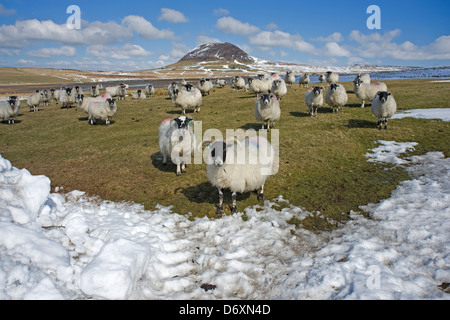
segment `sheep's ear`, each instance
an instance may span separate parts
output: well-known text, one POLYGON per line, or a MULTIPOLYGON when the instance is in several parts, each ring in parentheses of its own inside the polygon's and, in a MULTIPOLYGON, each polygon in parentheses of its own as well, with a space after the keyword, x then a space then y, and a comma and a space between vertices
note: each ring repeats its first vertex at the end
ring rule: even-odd
POLYGON ((387 92, 388 97, 389 96, 393 94, 391 92, 387 92))

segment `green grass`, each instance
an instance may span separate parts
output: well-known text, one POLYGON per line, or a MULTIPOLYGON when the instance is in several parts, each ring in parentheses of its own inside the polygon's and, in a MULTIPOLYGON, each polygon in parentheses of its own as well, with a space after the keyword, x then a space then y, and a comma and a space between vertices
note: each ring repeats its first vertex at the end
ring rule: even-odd
MULTIPOLYGON (((108 200, 142 202, 148 210, 154 209, 157 204, 174 206, 173 211, 183 214, 191 212, 194 217, 216 217, 217 190, 210 185, 206 176, 205 164, 188 166, 186 174, 176 178, 174 165, 163 166, 158 145, 158 126, 163 119, 181 114, 167 98, 162 88, 158 95, 143 101, 118 101, 119 110, 111 126, 100 125, 90 126, 87 122, 87 115, 74 109, 61 109, 53 103, 38 113, 31 113, 23 105, 16 125, 0 124, 0 153, 16 167, 26 168, 34 175, 44 174, 52 180, 52 187, 64 187, 63 193, 76 189, 108 200)), ((386 165, 370 164, 364 156, 368 150, 377 146, 376 140, 419 143, 413 154, 423 154, 430 151, 443 151, 446 156, 450 156, 450 123, 437 120, 411 119, 391 120, 387 131, 376 130, 376 120, 371 114, 370 105, 364 109, 359 108, 360 103, 353 93, 349 93, 349 104, 339 113, 334 115, 328 107, 320 108, 317 118, 309 118, 304 100, 305 89, 295 84, 281 103, 283 117, 275 127, 280 130, 280 167, 278 173, 268 179, 265 189, 265 199, 273 199, 281 195, 293 204, 319 214, 302 221, 292 218, 291 223, 313 230, 326 230, 334 227, 335 223, 346 219, 350 210, 357 210, 360 205, 377 202, 388 197, 401 181, 409 178, 402 168, 385 169, 386 165)), ((204 97, 201 114, 189 114, 202 122, 203 131, 213 127, 219 129, 225 134, 225 129, 250 128, 260 129, 254 118, 255 99, 251 93, 233 92, 230 87, 214 88, 210 96, 204 97)), ((385 81, 396 98, 400 110, 420 108, 449 108, 450 92, 448 83, 431 83, 427 80, 385 81)), ((243 211, 246 207, 259 204, 253 194, 238 195, 238 210, 243 211)), ((230 214, 230 193, 225 193, 225 213, 230 214)), ((343 83, 348 91, 352 91, 352 83, 343 83)))
POLYGON ((49 84, 56 83, 54 84, 61 83, 62 81, 67 82, 73 82, 73 81, 47 75, 44 76, 36 73, 33 73, 26 69, 16 68, 0 68, 0 84, 38 84, 47 83, 49 84))

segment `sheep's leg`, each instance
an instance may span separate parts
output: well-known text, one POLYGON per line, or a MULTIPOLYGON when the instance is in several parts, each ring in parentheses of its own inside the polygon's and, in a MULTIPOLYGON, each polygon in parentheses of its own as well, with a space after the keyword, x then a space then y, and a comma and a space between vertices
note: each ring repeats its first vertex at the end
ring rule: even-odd
POLYGON ((237 194, 238 193, 234 192, 232 194, 232 214, 235 214, 237 212, 236 201, 237 194))
POLYGON ((362 100, 361 110, 362 109, 365 107, 365 100, 362 100))
POLYGON ((167 156, 163 155, 163 165, 166 165, 167 163, 167 156))
POLYGON ((182 173, 186 173, 186 164, 183 162, 181 166, 181 171, 182 173))
POLYGON ((181 175, 180 163, 178 163, 177 166, 177 170, 176 175, 179 176, 181 175))
POLYGON ((264 185, 262 185, 258 195, 257 197, 258 201, 263 201, 264 195, 264 185))
POLYGON ((219 188, 218 187, 219 197, 219 203, 218 207, 216 211, 216 214, 222 214, 223 210, 223 202, 224 198, 223 189, 219 188))

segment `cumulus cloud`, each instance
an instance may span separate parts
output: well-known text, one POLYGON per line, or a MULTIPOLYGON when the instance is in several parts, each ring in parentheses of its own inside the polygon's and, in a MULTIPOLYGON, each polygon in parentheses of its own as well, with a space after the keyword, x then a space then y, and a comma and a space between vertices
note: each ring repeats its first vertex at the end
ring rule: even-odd
POLYGON ((334 42, 329 42, 325 45, 324 50, 324 54, 328 56, 335 57, 348 57, 351 55, 350 51, 340 46, 338 43, 334 42))
POLYGON ((145 57, 151 54, 151 52, 147 51, 139 45, 135 45, 127 43, 121 47, 114 47, 102 45, 93 45, 87 48, 86 52, 91 55, 97 58, 127 59, 145 57))
POLYGON ((76 52, 76 48, 69 46, 62 46, 58 48, 43 48, 36 50, 29 51, 27 54, 34 57, 47 58, 54 56, 66 56, 71 57, 75 56, 76 52))
POLYGON ((219 39, 210 37, 203 35, 201 35, 196 38, 196 42, 198 45, 208 43, 221 43, 221 41, 219 39))
POLYGON ((229 34, 243 35, 246 36, 253 34, 259 31, 260 30, 258 27, 242 22, 231 17, 224 17, 217 20, 216 26, 221 32, 229 34))
POLYGON ((127 26, 131 30, 136 32, 142 37, 147 40, 164 39, 174 39, 174 33, 169 30, 160 30, 155 27, 147 20, 143 17, 134 15, 130 15, 125 17, 122 21, 122 24, 127 26))
POLYGON ((166 62, 175 62, 179 60, 191 51, 187 46, 181 43, 174 43, 172 48, 168 55, 160 55, 159 59, 166 62))
POLYGON ((326 37, 321 37, 323 36, 313 39, 313 40, 321 42, 341 42, 345 39, 344 38, 339 32, 336 32, 326 37))
POLYGON ((383 34, 377 33, 372 33, 368 35, 365 35, 358 31, 352 31, 349 37, 350 40, 357 42, 360 45, 354 49, 357 55, 364 58, 383 58, 387 57, 402 60, 419 60, 450 59, 450 35, 441 36, 430 44, 425 46, 418 46, 410 41, 406 41, 402 43, 397 43, 393 40, 400 35, 401 30, 396 29, 383 34))
POLYGON ((17 12, 16 11, 15 9, 6 9, 3 4, 0 4, 0 15, 13 15, 17 12))
POLYGON ((278 30, 274 31, 264 31, 260 32, 255 35, 250 37, 249 40, 250 44, 258 46, 262 48, 277 47, 282 47, 292 49, 301 52, 316 54, 318 52, 316 48, 311 44, 307 42, 299 35, 294 35, 278 30))
POLYGON ((229 10, 222 8, 218 8, 220 9, 215 9, 213 12, 214 15, 217 16, 226 16, 230 14, 229 10))
POLYGON ((184 23, 189 21, 182 12, 175 10, 167 8, 161 8, 161 15, 159 18, 160 21, 163 20, 174 23, 184 23))

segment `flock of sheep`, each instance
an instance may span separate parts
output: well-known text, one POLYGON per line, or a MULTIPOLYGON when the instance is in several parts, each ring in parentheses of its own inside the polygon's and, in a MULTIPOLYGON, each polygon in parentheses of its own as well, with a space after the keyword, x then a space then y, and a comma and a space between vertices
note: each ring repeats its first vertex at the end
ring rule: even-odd
MULTIPOLYGON (((258 196, 259 201, 263 200, 264 185, 268 177, 274 173, 274 149, 265 137, 248 137, 243 140, 221 141, 204 141, 197 145, 193 131, 194 118, 186 116, 186 109, 194 110, 194 113, 200 113, 203 97, 209 95, 214 85, 210 79, 202 79, 194 86, 183 80, 179 84, 173 81, 167 88, 167 93, 173 104, 181 110, 181 116, 164 120, 159 127, 159 145, 164 165, 170 159, 177 167, 176 171, 177 177, 186 172, 186 164, 195 150, 205 148, 208 181, 220 192, 217 214, 223 213, 223 189, 230 189, 232 193, 232 213, 236 212, 236 193, 253 192, 258 196), (243 157, 254 161, 239 162, 243 157), (264 156, 264 160, 257 158, 264 156)), ((117 112, 117 101, 125 99, 129 85, 122 84, 105 88, 105 93, 101 94, 102 85, 91 86, 90 97, 84 95, 81 87, 41 90, 27 97, 27 105, 32 112, 37 112, 41 103, 47 105, 52 99, 63 108, 70 108, 75 104, 77 108, 88 114, 88 122, 92 125, 101 120, 110 125, 111 119, 117 112)), ((275 73, 270 76, 262 75, 247 80, 239 76, 233 77, 230 84, 234 91, 245 91, 254 93, 256 97, 255 110, 255 119, 262 124, 262 129, 270 130, 281 117, 280 101, 287 95, 289 89, 297 80, 291 72, 287 72, 284 79, 275 73)), ((354 93, 362 102, 361 108, 365 107, 365 101, 372 101, 372 112, 378 120, 378 127, 387 129, 387 121, 397 110, 395 99, 384 83, 371 83, 369 74, 358 74, 354 81, 354 93)), ((338 83, 339 75, 329 71, 326 76, 318 77, 321 82, 326 80, 329 84, 325 97, 325 101, 336 113, 348 103, 348 97, 345 87, 338 83)), ((0 98, 0 118, 12 125, 19 112, 20 100, 15 95, 7 98, 0 98)), ((305 92, 305 102, 312 117, 317 115, 318 108, 322 107, 324 103, 324 86, 315 86, 305 92)), ((145 99, 155 94, 155 88, 151 85, 147 85, 144 90, 140 89, 133 93, 132 99, 145 99)), ((308 88, 310 81, 309 74, 303 74, 298 81, 299 85, 308 88)), ((227 83, 222 79, 218 79, 215 86, 224 87, 227 83)))

